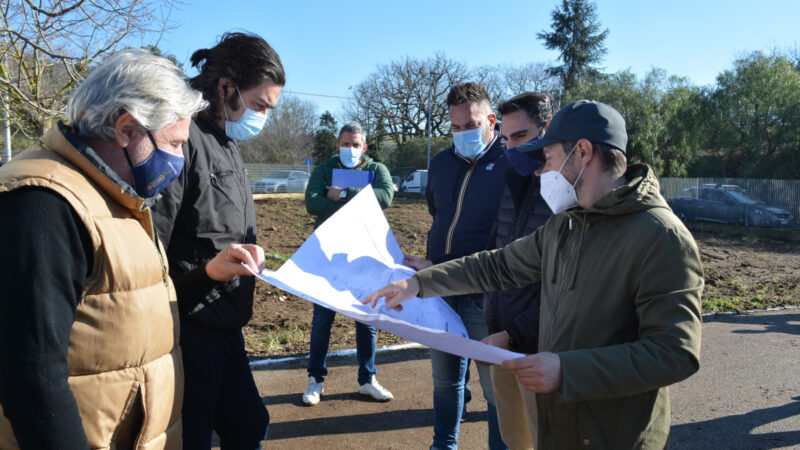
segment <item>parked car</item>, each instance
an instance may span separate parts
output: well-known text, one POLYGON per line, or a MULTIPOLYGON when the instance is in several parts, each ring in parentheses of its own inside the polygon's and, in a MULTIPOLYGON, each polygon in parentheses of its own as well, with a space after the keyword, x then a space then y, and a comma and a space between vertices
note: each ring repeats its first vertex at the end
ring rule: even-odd
POLYGON ((304 172, 291 170, 281 170, 272 173, 266 177, 252 183, 251 188, 252 193, 268 193, 305 192, 310 176, 310 175, 304 172))
POLYGON ((391 178, 394 186, 394 190, 395 192, 399 191, 402 181, 401 177, 397 176, 392 176, 391 178))
POLYGON ((733 185, 704 185, 686 188, 668 202, 674 213, 683 220, 715 222, 750 226, 773 227, 787 227, 791 225, 794 218, 790 212, 782 208, 768 205, 739 186, 733 185))
POLYGON ((424 193, 426 188, 427 182, 427 170, 416 170, 407 176, 405 180, 402 183, 400 189, 401 192, 407 192, 424 193))

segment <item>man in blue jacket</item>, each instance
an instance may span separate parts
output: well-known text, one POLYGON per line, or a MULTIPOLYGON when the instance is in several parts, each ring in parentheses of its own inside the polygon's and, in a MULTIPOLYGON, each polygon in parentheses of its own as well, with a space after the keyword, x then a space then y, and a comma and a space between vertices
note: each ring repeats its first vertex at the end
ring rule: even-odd
MULTIPOLYGON (((405 263, 418 270, 431 265, 459 258, 490 247, 490 237, 505 184, 505 173, 509 167, 505 154, 505 145, 496 129, 497 119, 483 84, 468 82, 454 85, 447 96, 454 145, 436 155, 430 163, 426 192, 428 207, 434 221, 428 234, 427 259, 406 256, 405 263)), ((432 449, 456 449, 461 415, 464 407, 465 378, 468 368, 468 359, 431 349, 432 372, 434 383, 434 436, 432 449)), ((471 338, 479 341, 489 334, 484 318, 482 294, 444 299, 461 317, 471 338)), ((480 383, 488 405, 489 449, 506 449, 500 436, 489 368, 479 365, 480 383)))

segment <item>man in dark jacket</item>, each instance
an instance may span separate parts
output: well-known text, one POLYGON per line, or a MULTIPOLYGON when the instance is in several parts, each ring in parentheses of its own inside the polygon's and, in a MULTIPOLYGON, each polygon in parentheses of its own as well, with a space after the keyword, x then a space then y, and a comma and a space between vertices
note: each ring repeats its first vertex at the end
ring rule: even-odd
MULTIPOLYGON (((554 114, 553 102, 547 95, 530 92, 526 92, 499 104, 498 110, 502 115, 502 135, 506 143, 506 155, 512 167, 505 174, 507 184, 500 202, 492 245, 493 248, 501 248, 519 238, 528 235, 544 224, 551 215, 551 211, 540 194, 539 178, 534 172, 540 165, 540 152, 531 151, 538 139, 544 135, 546 125, 554 114)), ((487 293, 484 298, 485 315, 490 335, 483 339, 485 343, 527 354, 536 353, 538 344, 540 287, 539 282, 519 288, 487 293)), ((511 449, 532 449, 536 434, 536 406, 534 393, 527 390, 517 382, 513 372, 492 364, 491 373, 500 430, 504 441, 511 449)))
MULTIPOLYGON (((433 218, 427 244, 427 260, 407 255, 404 263, 418 270, 436 264, 465 256, 490 247, 490 236, 505 183, 504 175, 509 167, 503 141, 496 129, 496 116, 492 111, 490 100, 484 86, 477 83, 462 83, 452 87, 447 99, 450 115, 454 146, 437 154, 430 163, 426 193, 429 211, 433 218)), ((461 416, 464 408, 465 379, 468 368, 468 359, 431 349, 432 372, 434 383, 434 430, 433 449, 456 449, 461 416)), ((457 298, 444 299, 460 316, 471 338, 479 340, 487 336, 488 330, 484 318, 482 294, 457 298)), ((505 449, 498 428, 490 374, 487 366, 478 366, 480 383, 488 405, 489 449, 505 449)))
MULTIPOLYGON (((366 134, 361 126, 355 123, 348 123, 341 128, 337 141, 338 155, 315 167, 308 184, 305 196, 306 206, 308 213, 315 216, 315 229, 319 226, 359 192, 362 188, 355 186, 337 186, 334 182, 334 170, 351 170, 367 172, 376 197, 382 209, 390 207, 394 193, 394 188, 389 171, 383 164, 371 160, 366 154, 366 134)), ((302 398, 303 402, 308 405, 317 405, 324 389, 324 378, 327 374, 326 360, 332 324, 335 317, 335 312, 314 303, 310 345, 307 387, 302 398)), ((356 348, 359 365, 358 376, 358 392, 379 401, 389 401, 394 397, 390 392, 379 384, 376 378, 377 369, 374 362, 377 336, 375 328, 356 321, 356 348)))
MULTIPOLYGON (((188 143, 184 148, 186 164, 179 178, 166 189, 162 200, 153 207, 157 230, 167 249, 171 275, 176 278, 202 265, 216 253, 230 243, 256 243, 256 218, 246 170, 236 142, 258 135, 266 120, 268 110, 275 107, 285 81, 285 73, 279 57, 268 43, 258 36, 241 33, 224 34, 216 47, 195 51, 190 62, 201 70, 190 82, 210 104, 191 124, 188 143)), ((206 449, 211 447, 212 429, 219 434, 222 448, 256 448, 266 435, 269 418, 251 374, 241 329, 251 319, 255 284, 253 277, 235 279, 193 299, 193 303, 181 309, 181 342, 186 378, 183 413, 184 448, 206 449)))
POLYGON ((600 102, 581 100, 563 107, 552 119, 545 137, 538 142, 546 160, 541 176, 541 192, 554 214, 545 224, 530 235, 492 252, 482 252, 415 273, 412 278, 391 283, 364 299, 374 304, 384 295, 389 309, 410 298, 494 291, 541 281, 541 312, 538 353, 503 362, 526 388, 537 393, 538 430, 537 449, 618 448, 663 449, 667 444, 670 426, 669 385, 684 380, 698 370, 701 335, 700 301, 703 285, 703 272, 698 249, 689 231, 670 209, 659 191, 658 180, 647 165, 635 164, 626 167, 625 151, 627 140, 624 120, 616 110, 600 102))

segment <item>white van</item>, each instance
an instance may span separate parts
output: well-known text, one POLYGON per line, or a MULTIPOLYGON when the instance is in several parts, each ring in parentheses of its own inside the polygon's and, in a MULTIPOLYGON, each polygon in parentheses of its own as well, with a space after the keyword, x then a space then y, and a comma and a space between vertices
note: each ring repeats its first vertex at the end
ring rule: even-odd
POLYGON ((427 170, 416 170, 407 176, 400 187, 400 191, 403 192, 420 193, 424 194, 426 189, 427 181, 427 170))

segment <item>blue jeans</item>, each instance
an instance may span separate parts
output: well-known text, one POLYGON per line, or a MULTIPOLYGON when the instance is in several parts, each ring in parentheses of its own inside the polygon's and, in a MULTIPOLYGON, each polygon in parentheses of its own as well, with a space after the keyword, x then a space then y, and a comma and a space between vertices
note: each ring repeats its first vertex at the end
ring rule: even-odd
MULTIPOLYGON (((434 388, 434 436, 432 449, 456 449, 461 417, 464 406, 465 380, 469 359, 432 349, 430 349, 434 388)), ((461 318, 471 339, 479 340, 488 335, 488 328, 484 320, 483 295, 464 296, 457 299, 447 297, 443 298, 461 318)), ((488 439, 488 449, 493 450, 507 449, 501 438, 498 422, 489 367, 477 365, 480 382, 487 405, 489 434, 488 439)))
MULTIPOLYGON (((326 357, 328 352, 331 329, 336 313, 330 309, 314 304, 310 342, 310 350, 308 368, 309 377, 313 376, 317 382, 322 382, 327 374, 326 357)), ((368 383, 377 372, 375 364, 376 336, 376 329, 356 321, 356 348, 359 367, 358 374, 358 385, 368 383)))

